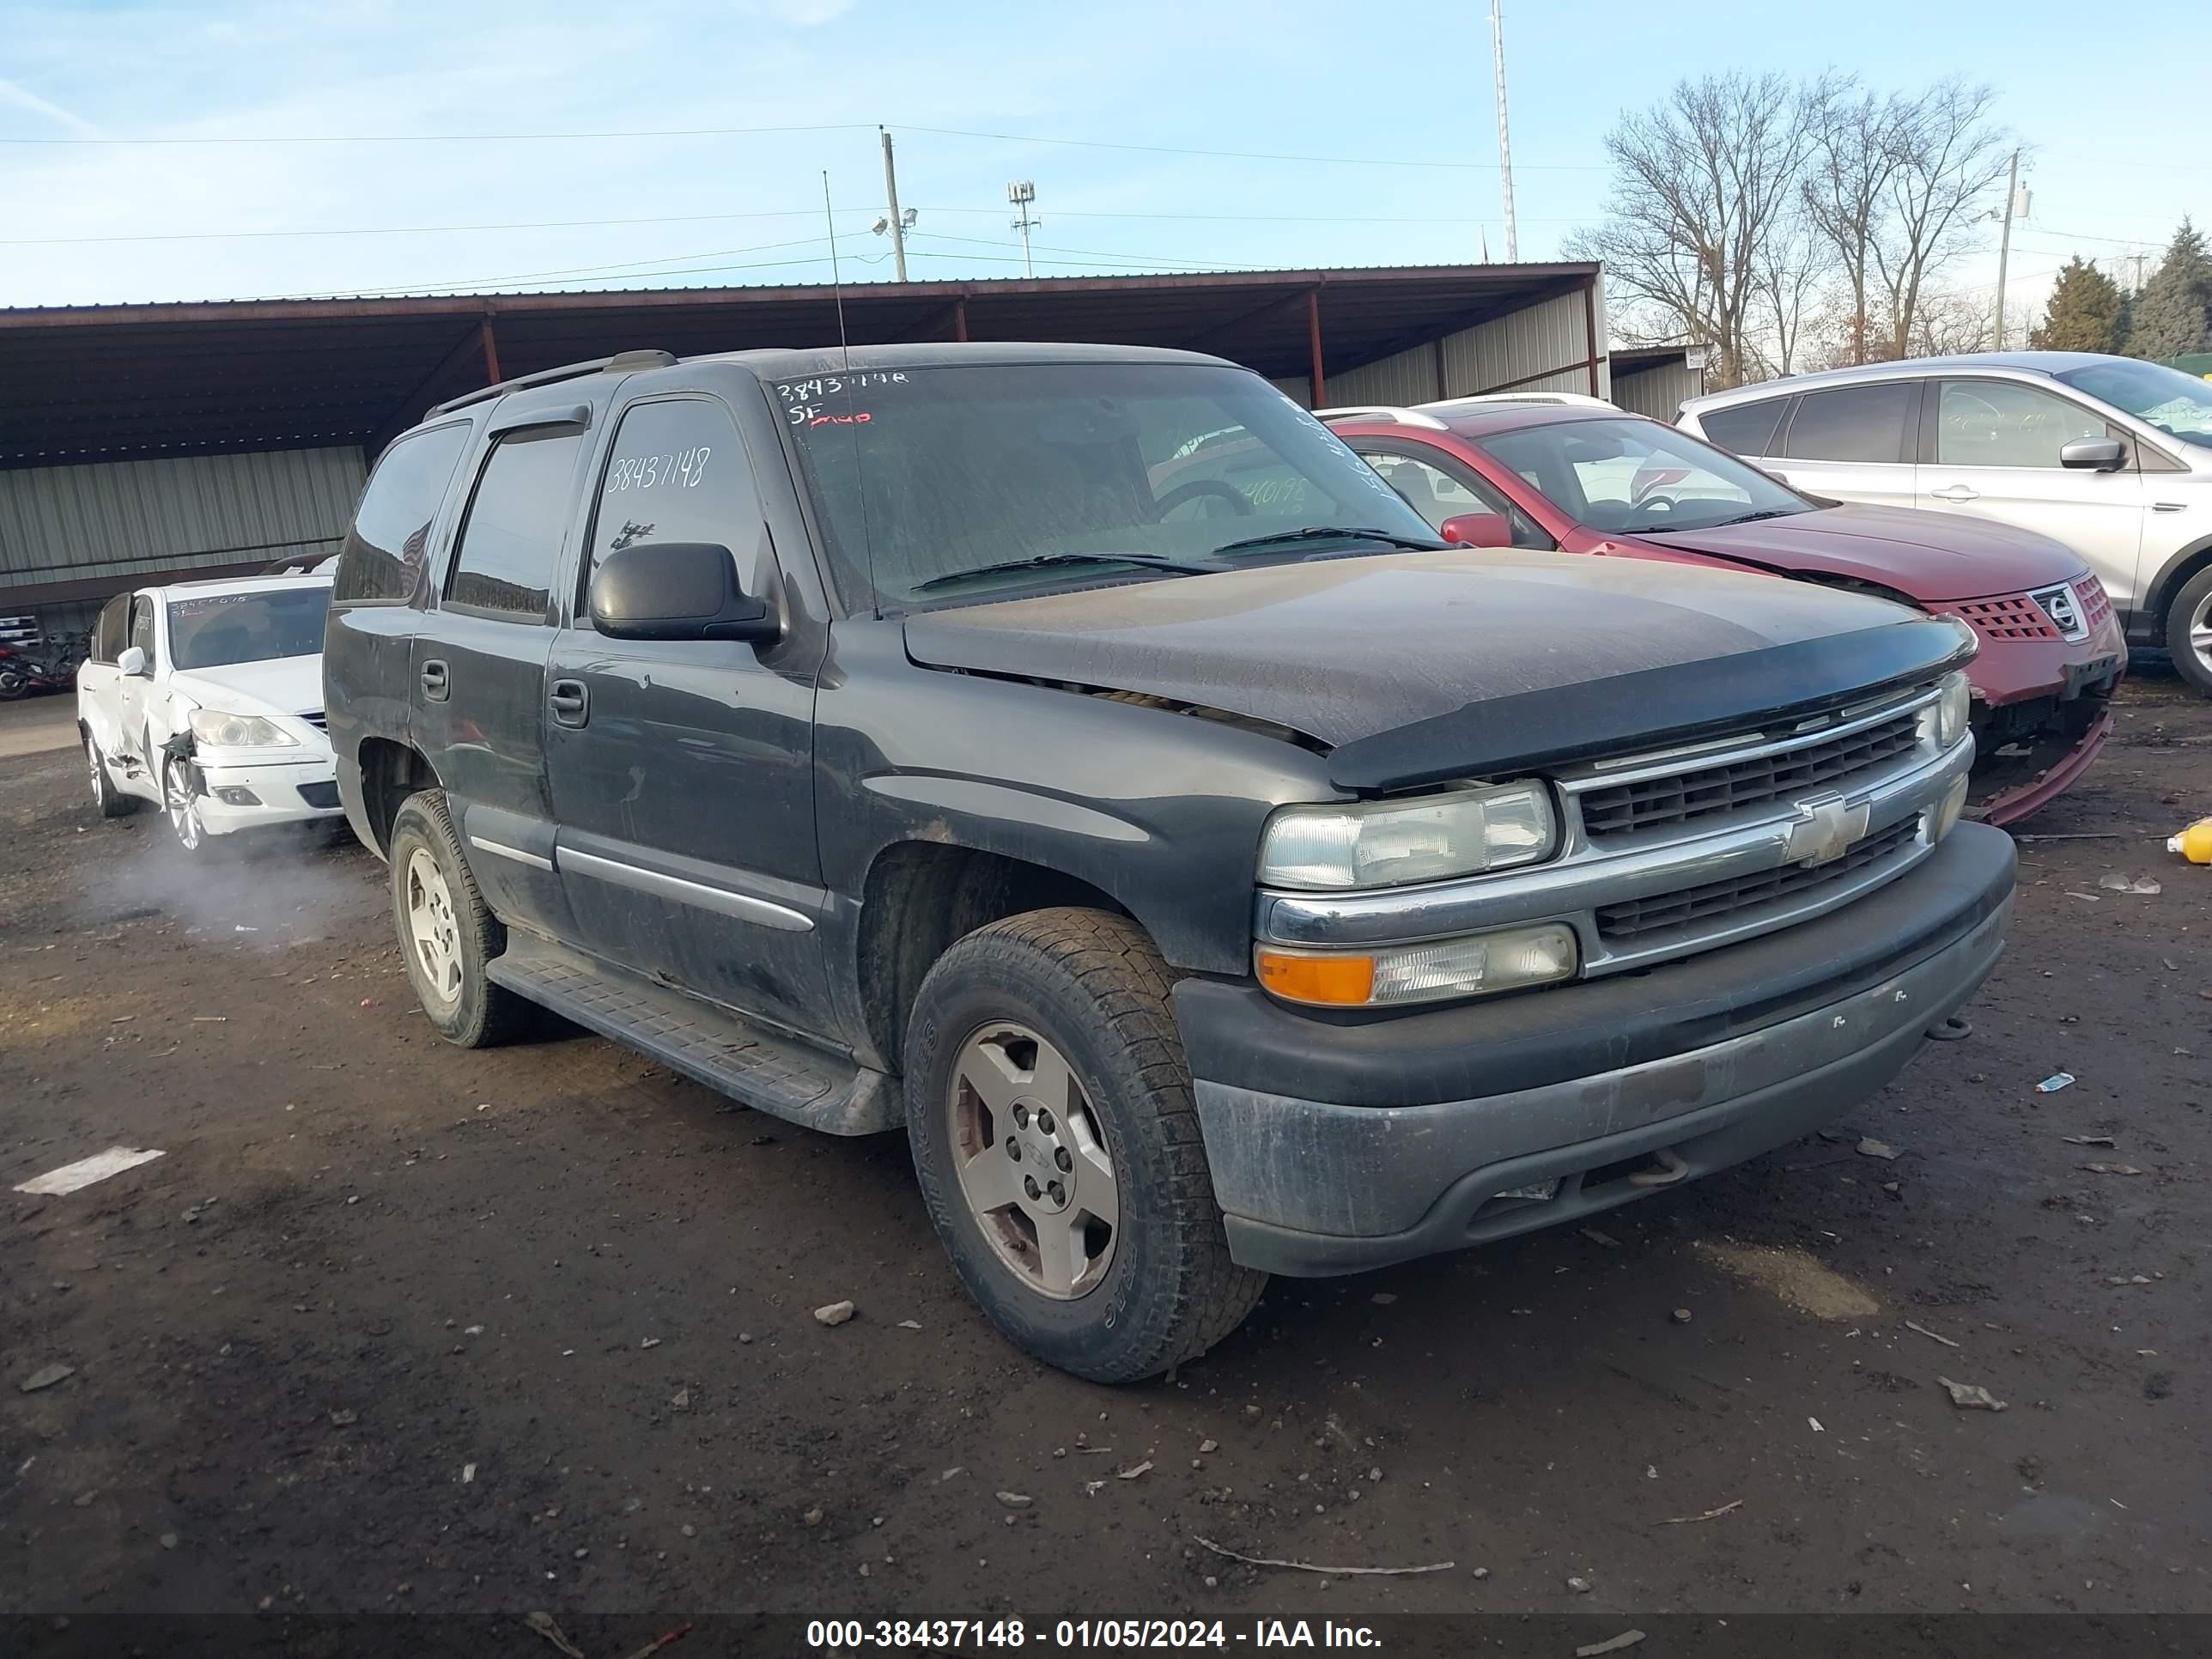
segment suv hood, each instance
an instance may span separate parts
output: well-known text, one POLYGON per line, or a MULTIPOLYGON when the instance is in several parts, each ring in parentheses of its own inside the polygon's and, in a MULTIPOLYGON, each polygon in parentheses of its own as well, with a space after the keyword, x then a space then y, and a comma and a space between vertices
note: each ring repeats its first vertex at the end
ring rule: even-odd
POLYGON ((228 713, 294 716, 322 708, 324 697, 319 653, 173 672, 170 682, 173 689, 204 707, 228 713))
POLYGON ((1334 748, 1425 723, 1437 730, 1432 764, 1399 756, 1371 780, 1352 781, 1352 768, 1331 764, 1345 787, 1397 787, 1422 772, 1470 776, 1480 757, 1565 753, 1544 730, 1605 744, 1695 724, 1692 702, 1726 725, 1753 725, 1801 693, 1816 702, 1938 668, 1969 649, 1960 630, 1875 599, 1759 576, 1656 562, 1521 551, 1455 550, 1291 562, 1208 576, 1164 578, 911 616, 903 623, 908 655, 919 665, 1162 696, 1287 726, 1334 748), (1910 664, 1863 641, 1911 633, 1910 664), (1823 659, 1816 691, 1781 656, 1802 665, 1813 647, 1823 659), (1766 677, 1759 687, 1709 666, 1731 658, 1766 677), (1518 722, 1540 701, 1557 720, 1518 722), (1832 646, 1841 635, 1861 642, 1846 653, 1832 646))
POLYGON ((1927 603, 1945 603, 2018 592, 2078 578, 2087 571, 2081 557, 2058 541, 2033 532, 1962 514, 1866 505, 1842 505, 1775 520, 1671 532, 1639 532, 1632 538, 1663 548, 1709 554, 1784 574, 1838 576, 1878 584, 1927 603))

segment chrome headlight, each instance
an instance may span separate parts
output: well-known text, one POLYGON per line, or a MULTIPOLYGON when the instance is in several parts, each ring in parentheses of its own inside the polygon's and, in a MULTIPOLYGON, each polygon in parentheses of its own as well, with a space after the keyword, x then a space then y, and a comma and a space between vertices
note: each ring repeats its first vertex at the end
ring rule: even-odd
POLYGON ((1579 968, 1578 945, 1572 930, 1563 922, 1551 921, 1405 945, 1382 945, 1358 951, 1303 951, 1262 944, 1255 949, 1255 971, 1263 988, 1283 1000, 1317 1006, 1380 1007, 1484 995, 1574 978, 1579 968))
POLYGON ((1948 750, 1968 734, 1972 708, 1972 686, 1965 672, 1954 672, 1945 676, 1939 684, 1937 700, 1923 716, 1928 733, 1940 749, 1948 750))
POLYGON ((194 710, 190 716, 190 727, 197 742, 212 747, 240 748, 280 746, 295 746, 298 739, 271 721, 258 716, 224 713, 204 708, 194 710))
POLYGON ((1271 816, 1262 836, 1257 875, 1262 886, 1330 890, 1398 885, 1535 863, 1552 855, 1558 845, 1558 825, 1547 789, 1539 781, 1524 781, 1404 799, 1284 807, 1271 816))

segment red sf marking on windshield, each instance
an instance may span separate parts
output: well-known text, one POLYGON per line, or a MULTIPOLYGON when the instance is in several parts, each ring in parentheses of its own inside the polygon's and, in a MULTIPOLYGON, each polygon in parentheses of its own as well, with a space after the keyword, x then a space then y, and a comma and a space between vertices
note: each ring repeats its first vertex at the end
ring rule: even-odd
POLYGON ((868 423, 872 419, 872 415, 866 411, 846 415, 825 414, 816 416, 807 422, 810 427, 817 427, 828 424, 868 423))

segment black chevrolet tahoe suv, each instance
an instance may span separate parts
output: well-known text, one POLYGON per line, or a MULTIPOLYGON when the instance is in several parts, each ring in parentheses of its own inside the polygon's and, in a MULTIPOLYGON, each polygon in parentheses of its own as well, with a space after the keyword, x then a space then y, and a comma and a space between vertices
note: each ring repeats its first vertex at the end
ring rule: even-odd
POLYGON ((1024 1349, 1088 1378, 1133 1380, 1197 1354, 1237 1326, 1270 1274, 1340 1274, 1587 1216, 1799 1138, 1881 1087, 1977 988, 2000 953, 2014 874, 2008 838, 1959 818, 1969 769, 1966 632, 1952 621, 1768 576, 1457 544, 1439 538, 1348 448, 1255 374, 1188 352, 1086 346, 937 344, 674 357, 648 350, 507 382, 437 409, 381 455, 337 565, 325 656, 327 722, 352 826, 387 860, 397 933, 423 1010, 458 1044, 496 1042, 549 1009, 764 1112, 840 1135, 905 1128, 927 1211, 974 1299, 1024 1349))

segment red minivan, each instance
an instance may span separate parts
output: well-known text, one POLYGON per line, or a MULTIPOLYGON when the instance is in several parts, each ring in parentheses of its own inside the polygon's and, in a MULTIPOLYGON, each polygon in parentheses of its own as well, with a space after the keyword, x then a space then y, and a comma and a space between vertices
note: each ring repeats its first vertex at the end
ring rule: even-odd
POLYGON ((1972 670, 1978 755, 1970 813, 1997 825, 2017 821, 2061 793, 2087 769, 2113 727, 2109 700, 2128 663, 2123 634, 2101 585, 2081 557, 2057 541, 2016 527, 1926 511, 1844 504, 1806 495, 1678 429, 1595 400, 1474 398, 1408 409, 1367 408, 1322 410, 1318 417, 1368 462, 1449 541, 1749 568, 1881 596, 1969 623, 1983 646, 1972 670))

